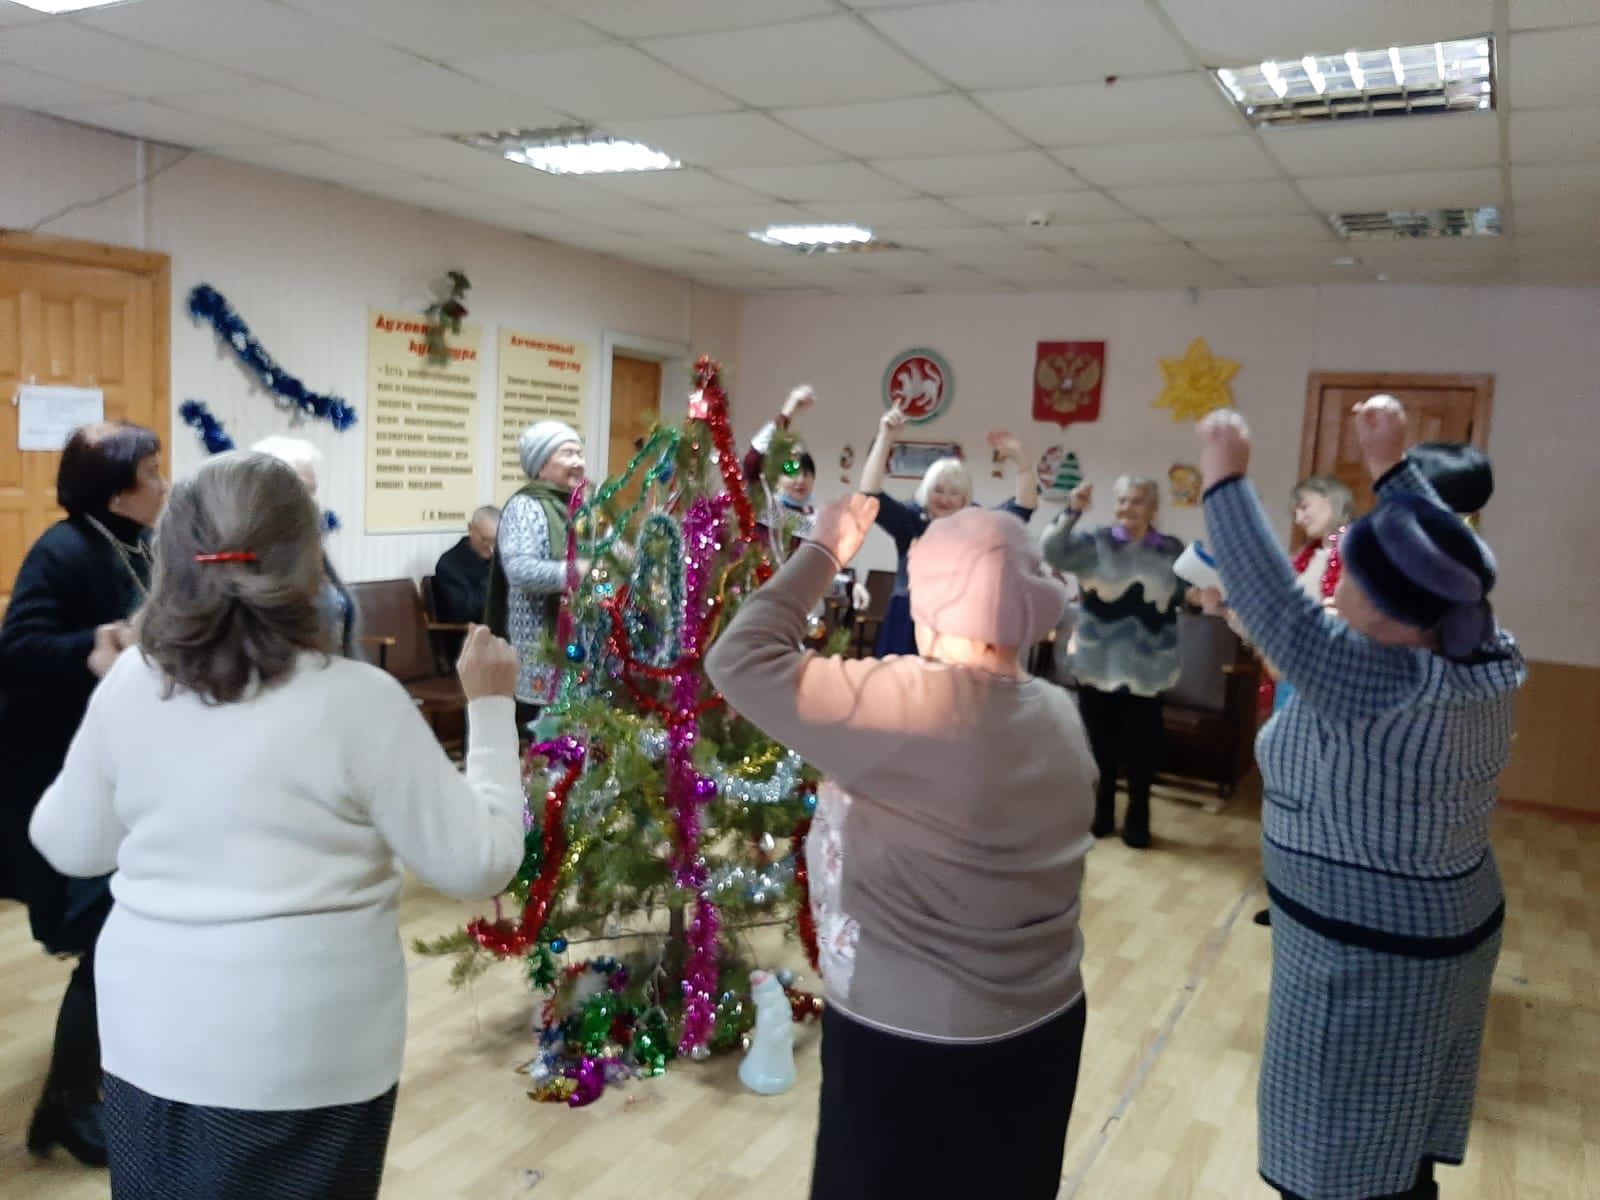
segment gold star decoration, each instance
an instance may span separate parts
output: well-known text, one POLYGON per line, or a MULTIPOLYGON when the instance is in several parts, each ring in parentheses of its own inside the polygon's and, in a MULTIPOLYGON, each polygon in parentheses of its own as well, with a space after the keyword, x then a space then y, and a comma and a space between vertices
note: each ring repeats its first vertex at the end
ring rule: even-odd
POLYGON ((1204 337, 1197 337, 1188 346, 1182 358, 1159 360, 1166 384, 1154 405, 1170 409, 1174 421, 1196 421, 1215 409, 1231 406, 1233 402, 1229 384, 1241 367, 1239 362, 1214 357, 1204 337))

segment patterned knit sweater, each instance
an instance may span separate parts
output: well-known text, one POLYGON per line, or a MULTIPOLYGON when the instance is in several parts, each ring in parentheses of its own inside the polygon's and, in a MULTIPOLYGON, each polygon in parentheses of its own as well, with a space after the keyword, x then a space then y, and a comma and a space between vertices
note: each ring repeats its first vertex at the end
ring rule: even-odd
MULTIPOLYGON (((1229 601, 1251 638, 1294 688, 1293 696, 1262 730, 1256 747, 1264 782, 1263 834, 1266 878, 1274 900, 1296 919, 1338 940, 1426 958, 1463 952, 1495 932, 1503 914, 1503 895, 1489 843, 1488 820, 1497 798, 1497 780, 1509 757, 1513 696, 1527 672, 1513 639, 1502 630, 1468 662, 1453 662, 1424 649, 1379 644, 1355 632, 1298 587, 1290 563, 1275 542, 1254 487, 1241 478, 1214 485, 1205 498, 1207 528, 1229 601)), ((1416 468, 1404 462, 1377 483, 1380 502, 1407 491, 1438 499, 1416 468)))
POLYGON ((1152 532, 1137 544, 1129 542, 1114 526, 1084 532, 1075 530, 1081 515, 1068 510, 1044 536, 1043 555, 1050 565, 1076 576, 1083 594, 1072 672, 1080 684, 1104 691, 1125 690, 1139 696, 1155 696, 1177 684, 1181 669, 1178 641, 1178 616, 1185 588, 1172 569, 1184 546, 1177 539, 1152 532))

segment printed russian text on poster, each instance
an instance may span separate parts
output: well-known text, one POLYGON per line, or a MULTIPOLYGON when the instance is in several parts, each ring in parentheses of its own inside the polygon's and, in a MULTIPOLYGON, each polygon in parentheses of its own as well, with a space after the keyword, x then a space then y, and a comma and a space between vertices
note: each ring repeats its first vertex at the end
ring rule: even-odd
POLYGON ((1106 342, 1037 342, 1033 389, 1033 416, 1036 421, 1054 423, 1064 426, 1078 422, 1091 422, 1099 419, 1106 358, 1106 342))
POLYGON ((502 503, 526 482, 519 458, 518 439, 527 427, 541 420, 559 420, 587 436, 586 404, 590 384, 587 346, 579 341, 501 329, 499 341, 499 378, 496 435, 496 503, 502 503))
POLYGON ((910 423, 916 425, 927 424, 942 415, 952 403, 954 392, 954 375, 947 362, 936 352, 927 348, 914 348, 896 355, 890 362, 883 379, 883 400, 885 408, 899 407, 905 412, 910 423))
POLYGON ((467 325, 447 339, 448 361, 440 366, 429 362, 428 321, 420 316, 371 311, 369 317, 365 530, 370 533, 458 530, 465 525, 478 502, 477 459, 482 330, 467 325))

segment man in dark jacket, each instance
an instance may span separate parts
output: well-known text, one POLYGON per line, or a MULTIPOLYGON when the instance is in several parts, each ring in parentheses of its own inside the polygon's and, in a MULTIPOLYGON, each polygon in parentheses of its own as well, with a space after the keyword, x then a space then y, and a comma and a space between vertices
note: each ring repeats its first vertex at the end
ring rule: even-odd
POLYGON ((496 542, 500 513, 498 508, 486 505, 474 513, 465 536, 439 559, 434 572, 433 593, 436 620, 446 623, 481 623, 484 619, 490 564, 496 542))

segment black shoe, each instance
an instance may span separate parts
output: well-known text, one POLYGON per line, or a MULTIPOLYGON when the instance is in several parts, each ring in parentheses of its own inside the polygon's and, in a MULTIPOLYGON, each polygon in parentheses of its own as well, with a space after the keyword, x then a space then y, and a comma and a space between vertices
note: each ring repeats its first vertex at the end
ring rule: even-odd
POLYGON ((1097 813, 1091 828, 1092 835, 1097 839, 1109 837, 1115 832, 1115 824, 1114 817, 1108 816, 1103 817, 1097 813))
POLYGON ((1270 908, 1265 908, 1255 913, 1252 919, 1253 923, 1259 926, 1268 927, 1271 925, 1271 912, 1270 908))
POLYGON ((36 1109, 28 1132, 27 1147, 30 1153, 41 1158, 47 1158, 54 1147, 60 1146, 85 1166, 103 1168, 109 1165, 99 1103, 73 1111, 60 1102, 44 1099, 36 1109))
POLYGON ((1135 828, 1126 824, 1122 832, 1122 839, 1125 845, 1132 849, 1141 850, 1149 848, 1152 844, 1152 836, 1147 828, 1135 828))

